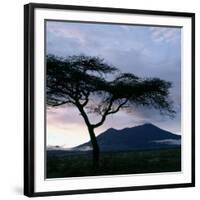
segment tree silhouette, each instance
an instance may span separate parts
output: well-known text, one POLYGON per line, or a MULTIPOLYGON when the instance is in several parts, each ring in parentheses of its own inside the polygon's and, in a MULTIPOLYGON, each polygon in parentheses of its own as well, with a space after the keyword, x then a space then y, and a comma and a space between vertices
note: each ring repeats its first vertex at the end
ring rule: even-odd
POLYGON ((129 73, 120 73, 118 69, 104 62, 104 60, 97 57, 93 57, 81 55, 77 56, 70 56, 65 58, 57 57, 53 55, 47 55, 47 71, 46 94, 47 105, 51 107, 60 106, 66 104, 74 106, 78 109, 87 127, 93 149, 93 162, 94 166, 98 166, 99 158, 99 149, 94 130, 103 124, 109 115, 116 113, 120 110, 125 109, 125 110, 133 108, 135 106, 143 106, 152 107, 159 110, 163 114, 173 115, 172 103, 169 99, 169 90, 171 86, 171 83, 157 78, 140 78, 133 74, 129 73), (92 123, 89 118, 90 114, 95 114, 99 116, 99 121, 95 123, 92 123))

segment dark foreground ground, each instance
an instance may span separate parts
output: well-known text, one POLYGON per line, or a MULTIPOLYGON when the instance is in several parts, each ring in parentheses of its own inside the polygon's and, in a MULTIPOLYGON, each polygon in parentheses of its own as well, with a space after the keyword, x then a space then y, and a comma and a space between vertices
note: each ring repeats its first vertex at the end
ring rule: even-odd
POLYGON ((91 154, 59 156, 51 155, 47 155, 47 167, 46 174, 47 178, 77 177, 84 176, 105 175, 130 174, 147 173, 170 172, 181 171, 181 153, 180 149, 171 149, 167 150, 155 150, 126 152, 110 153, 100 153, 100 164, 98 169, 93 169, 92 164, 92 158, 91 154))

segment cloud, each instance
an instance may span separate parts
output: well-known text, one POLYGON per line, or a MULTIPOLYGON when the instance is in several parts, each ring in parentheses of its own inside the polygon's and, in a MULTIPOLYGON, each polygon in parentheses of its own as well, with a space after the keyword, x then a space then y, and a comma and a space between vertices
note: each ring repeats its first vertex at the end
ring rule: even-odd
POLYGON ((149 29, 151 33, 151 36, 152 40, 158 43, 163 42, 167 43, 175 41, 178 39, 180 31, 180 28, 174 28, 170 27, 172 28, 156 27, 150 27, 149 29))
POLYGON ((130 31, 131 30, 130 26, 124 25, 120 25, 119 27, 125 31, 130 31))
POLYGON ((162 140, 156 140, 151 142, 157 143, 161 143, 162 145, 162 143, 170 145, 181 145, 181 139, 166 139, 162 140))
POLYGON ((69 39, 74 39, 79 41, 80 43, 84 44, 86 40, 85 41, 86 36, 85 32, 81 31, 77 28, 72 26, 70 27, 65 26, 65 23, 61 22, 53 22, 49 21, 51 22, 47 22, 47 28, 48 34, 52 34, 56 37, 59 37, 69 39))
POLYGON ((48 125, 56 127, 62 129, 70 129, 70 127, 76 127, 76 126, 80 127, 84 126, 84 124, 83 120, 81 116, 77 110, 77 109, 73 107, 63 106, 64 107, 55 108, 51 108, 47 110, 47 123, 48 125))
MULTIPOLYGON (((180 28, 161 27, 114 25, 78 23, 54 22, 50 21, 47 26, 47 52, 52 53, 58 56, 64 56, 82 54, 93 56, 99 56, 105 59, 105 61, 117 67, 123 72, 130 72, 142 77, 157 77, 172 82, 173 86, 171 94, 177 114, 175 119, 170 119, 165 116, 161 116, 158 111, 141 107, 135 108, 133 113, 120 112, 107 118, 106 123, 95 132, 98 134, 111 127, 119 129, 150 122, 160 127, 175 133, 181 133, 180 127, 181 83, 181 39, 180 28)), ((47 120, 49 131, 55 135, 61 132, 76 140, 75 136, 71 134, 76 132, 77 137, 84 135, 88 135, 87 129, 82 118, 76 108, 68 107, 60 107, 57 109, 48 110, 47 116, 47 120)), ((97 120, 97 117, 93 115, 90 119, 97 120)), ((51 141, 54 141, 53 136, 51 141)))

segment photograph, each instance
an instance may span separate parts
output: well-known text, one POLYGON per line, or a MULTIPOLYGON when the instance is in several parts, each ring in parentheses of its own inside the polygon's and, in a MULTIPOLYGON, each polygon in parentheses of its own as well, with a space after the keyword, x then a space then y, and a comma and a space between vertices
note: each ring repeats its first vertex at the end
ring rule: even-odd
POLYGON ((45 174, 47 179, 73 177, 119 175, 176 172, 181 172, 182 168, 181 149, 182 149, 181 108, 181 27, 175 26, 161 26, 132 24, 88 22, 45 19, 45 106, 46 114, 45 131, 46 145, 45 174))
POLYGON ((31 3, 24 6, 24 169, 24 194, 29 197, 79 194, 168 188, 195 187, 195 79, 195 13, 166 11, 128 9, 120 8, 31 3))

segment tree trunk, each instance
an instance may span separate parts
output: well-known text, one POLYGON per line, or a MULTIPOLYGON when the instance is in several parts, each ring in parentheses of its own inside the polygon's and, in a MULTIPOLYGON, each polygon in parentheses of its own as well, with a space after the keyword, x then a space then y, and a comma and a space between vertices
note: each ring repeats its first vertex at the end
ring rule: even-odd
POLYGON ((93 166, 94 168, 98 168, 99 164, 99 148, 96 137, 94 132, 94 128, 90 127, 88 127, 89 134, 90 136, 91 142, 93 149, 93 166))
POLYGON ((81 114, 84 119, 85 123, 87 126, 90 137, 91 142, 93 149, 93 166, 94 168, 98 168, 99 164, 99 148, 96 138, 94 131, 94 127, 90 124, 88 117, 83 108, 82 105, 80 105, 77 101, 77 104, 76 104, 81 114))

